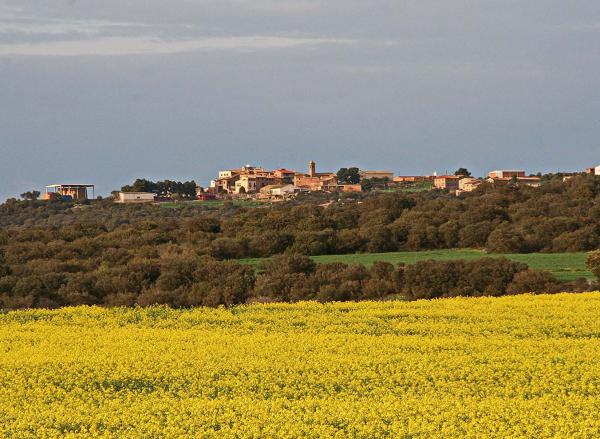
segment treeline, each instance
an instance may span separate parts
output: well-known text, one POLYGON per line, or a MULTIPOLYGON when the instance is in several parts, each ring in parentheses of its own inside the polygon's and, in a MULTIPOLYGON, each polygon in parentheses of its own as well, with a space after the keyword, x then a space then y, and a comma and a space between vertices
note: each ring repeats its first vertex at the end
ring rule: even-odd
POLYGON ((20 234, 38 234, 45 243, 61 239, 62 228, 86 227, 85 238, 102 247, 128 248, 139 245, 168 243, 181 246, 193 246, 198 253, 221 259, 270 256, 281 253, 297 253, 309 255, 459 248, 481 248, 493 253, 559 252, 593 250, 600 247, 600 176, 579 176, 566 182, 555 177, 540 188, 518 187, 484 187, 473 193, 457 197, 438 192, 414 193, 351 194, 338 201, 339 195, 312 196, 285 203, 255 209, 227 206, 214 210, 200 206, 187 206, 180 209, 162 209, 156 206, 116 206, 109 202, 95 202, 88 206, 76 206, 65 202, 47 203, 29 201, 4 203, 0 208, 0 225, 14 234, 16 242, 21 242, 20 234))
POLYGON ((168 180, 154 182, 146 179, 136 179, 132 185, 126 185, 121 188, 121 192, 147 192, 154 193, 159 196, 181 196, 179 197, 194 199, 196 196, 196 189, 197 185, 195 181, 189 181, 183 182, 168 180))
POLYGON ((96 227, 100 230, 106 232, 112 231, 119 227, 150 221, 158 223, 177 221, 201 216, 207 213, 220 217, 230 216, 238 209, 229 203, 224 206, 217 208, 208 205, 204 206, 185 203, 180 203, 180 207, 176 209, 163 208, 153 205, 120 205, 109 199, 89 201, 82 203, 70 201, 18 201, 14 199, 10 199, 0 205, 0 228, 13 231, 31 227, 52 230, 83 226, 88 227, 96 227))
POLYGON ((426 261, 407 266, 378 262, 369 268, 362 265, 349 265, 341 263, 316 264, 308 257, 301 255, 280 255, 264 262, 257 272, 254 267, 233 261, 219 261, 207 256, 199 256, 191 251, 180 252, 173 247, 160 254, 151 248, 145 248, 132 258, 125 251, 114 249, 106 250, 100 260, 89 258, 89 248, 82 248, 76 253, 61 251, 51 259, 29 259, 24 265, 15 261, 27 256, 2 254, 0 260, 0 309, 10 309, 83 305, 122 306, 164 304, 177 307, 233 305, 252 302, 295 301, 307 300, 332 301, 380 300, 390 298, 416 299, 459 296, 496 296, 526 292, 586 291, 594 288, 586 283, 560 284, 551 273, 528 270, 527 265, 502 258, 487 258, 477 261, 426 261))

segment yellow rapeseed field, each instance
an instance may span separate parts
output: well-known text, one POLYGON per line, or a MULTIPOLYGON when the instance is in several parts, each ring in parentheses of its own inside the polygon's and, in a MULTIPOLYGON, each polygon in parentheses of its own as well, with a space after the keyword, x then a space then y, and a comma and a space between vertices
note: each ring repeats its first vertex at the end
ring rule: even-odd
POLYGON ((506 437, 600 438, 600 293, 491 298, 459 298, 434 301, 325 304, 315 303, 256 305, 227 309, 170 310, 166 308, 130 309, 79 308, 13 312, 0 314, 0 437, 241 437, 268 438, 295 437, 423 438, 506 437))

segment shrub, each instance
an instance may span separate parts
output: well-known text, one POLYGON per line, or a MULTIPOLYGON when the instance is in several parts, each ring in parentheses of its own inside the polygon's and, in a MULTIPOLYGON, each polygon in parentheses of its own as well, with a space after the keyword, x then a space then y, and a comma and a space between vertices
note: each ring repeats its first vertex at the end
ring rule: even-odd
POLYGON ((561 286, 553 274, 548 271, 539 271, 528 269, 528 270, 517 273, 508 287, 506 292, 509 294, 532 293, 551 293, 560 292, 561 286))
POLYGON ((210 250, 210 254, 214 257, 218 259, 235 259, 244 257, 246 253, 244 248, 238 240, 231 238, 226 237, 222 237, 214 240, 211 244, 210 250))
POLYGON ((480 260, 470 261, 459 260, 453 261, 421 261, 415 264, 404 267, 403 272, 403 292, 413 299, 461 296, 500 295, 506 294, 507 288, 517 273, 527 270, 527 265, 522 263, 514 262, 504 258, 484 258, 480 260))
POLYGON ((587 259, 586 264, 587 266, 598 279, 600 282, 600 250, 598 250, 591 253, 590 254, 587 259))

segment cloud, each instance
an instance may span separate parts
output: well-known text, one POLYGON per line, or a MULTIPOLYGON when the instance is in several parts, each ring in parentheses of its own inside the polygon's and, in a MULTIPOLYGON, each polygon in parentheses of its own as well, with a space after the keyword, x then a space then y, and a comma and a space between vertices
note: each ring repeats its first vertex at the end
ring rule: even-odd
POLYGON ((353 44, 356 40, 329 38, 318 38, 271 36, 236 36, 234 37, 203 37, 190 39, 168 40, 152 37, 112 37, 96 38, 88 40, 54 41, 45 42, 0 44, 0 55, 9 56, 84 56, 88 55, 99 56, 135 55, 152 54, 169 54, 202 51, 236 50, 249 51, 307 47, 334 44, 353 44))
MULTIPOLYGON (((291 35, 279 32, 271 35, 255 34, 223 34, 223 29, 209 28, 184 23, 154 24, 126 21, 118 21, 91 19, 72 19, 45 17, 26 14, 21 10, 0 7, 0 56, 106 56, 185 53, 185 52, 230 50, 249 51, 307 47, 319 46, 329 44, 352 44, 353 40, 329 37, 291 35)), ((308 7, 312 3, 302 4, 308 7)))
POLYGON ((64 19, 51 18, 11 13, 0 13, 0 37, 9 37, 17 40, 23 37, 36 36, 71 36, 75 35, 86 36, 113 34, 119 32, 129 32, 150 27, 150 25, 141 23, 131 22, 120 22, 101 20, 82 20, 72 19, 68 20, 64 19))

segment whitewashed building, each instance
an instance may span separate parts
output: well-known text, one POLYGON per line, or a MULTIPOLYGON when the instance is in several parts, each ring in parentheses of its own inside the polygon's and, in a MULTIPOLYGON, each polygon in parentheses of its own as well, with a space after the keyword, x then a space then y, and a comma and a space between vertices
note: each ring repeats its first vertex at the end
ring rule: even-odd
POLYGON ((117 200, 118 203, 129 204, 133 204, 150 203, 154 202, 155 197, 155 193, 139 192, 119 192, 119 196, 117 200))

